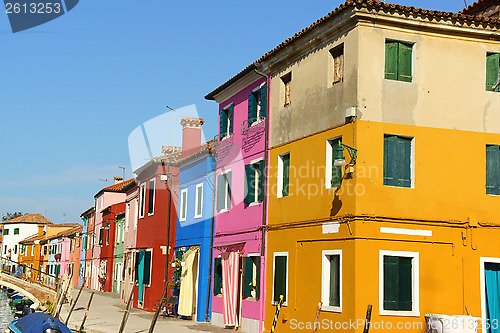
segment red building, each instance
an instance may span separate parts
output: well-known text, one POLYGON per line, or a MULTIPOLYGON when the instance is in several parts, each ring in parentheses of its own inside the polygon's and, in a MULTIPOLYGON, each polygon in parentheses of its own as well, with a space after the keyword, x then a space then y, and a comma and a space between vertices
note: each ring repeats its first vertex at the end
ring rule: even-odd
MULTIPOLYGON (((164 155, 150 161, 135 171, 137 176, 136 180, 139 186, 139 200, 137 232, 135 254, 135 278, 138 282, 138 286, 134 292, 134 307, 150 311, 155 311, 155 307, 162 295, 165 285, 165 275, 166 261, 171 262, 174 258, 175 237, 177 218, 175 196, 175 190, 170 191, 169 188, 175 187, 178 181, 178 168, 174 164, 180 157, 180 147, 162 147, 164 155)), ((173 268, 168 264, 168 281, 172 281, 173 268)))
POLYGON ((113 292, 113 270, 114 266, 116 227, 117 216, 125 213, 125 202, 120 203, 114 204, 107 207, 102 211, 102 226, 100 230, 100 236, 99 238, 101 243, 100 262, 106 269, 106 277, 103 286, 103 292, 113 292))

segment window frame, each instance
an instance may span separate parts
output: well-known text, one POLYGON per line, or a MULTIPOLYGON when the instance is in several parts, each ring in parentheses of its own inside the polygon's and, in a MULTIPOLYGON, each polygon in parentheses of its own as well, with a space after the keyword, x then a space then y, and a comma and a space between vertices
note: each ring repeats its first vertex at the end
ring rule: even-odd
POLYGON ((277 193, 277 197, 280 198, 286 197, 290 196, 290 190, 289 192, 290 184, 290 161, 289 163, 288 178, 288 193, 285 197, 283 194, 284 184, 284 158, 287 154, 289 156, 289 162, 290 160, 291 160, 291 156, 290 151, 278 155, 278 176, 277 193))
POLYGON ((344 59, 345 61, 344 52, 344 43, 342 42, 329 50, 329 55, 331 59, 330 63, 332 64, 332 68, 330 71, 331 78, 329 84, 329 85, 334 86, 341 84, 344 80, 344 59), (335 74, 335 67, 336 59, 338 59, 339 57, 341 62, 340 67, 340 79, 336 81, 335 74))
POLYGON ((342 313, 342 287, 343 279, 342 274, 343 272, 342 267, 342 252, 341 248, 336 250, 322 250, 322 278, 321 289, 322 311, 328 311, 333 312, 342 313), (329 304, 330 272, 330 265, 329 256, 334 256, 339 255, 339 306, 326 305, 324 304, 329 304))
POLYGON ((382 316, 397 316, 416 317, 420 317, 419 304, 419 252, 384 250, 379 250, 379 314, 382 316), (412 258, 412 311, 401 310, 403 311, 395 310, 384 310, 384 256, 401 257, 407 257, 412 258))
POLYGON ((148 181, 148 216, 150 216, 154 215, 155 202, 156 192, 156 180, 157 179, 153 178, 148 181), (151 190, 153 190, 153 193, 151 197, 151 194, 151 190), (153 184, 153 186, 151 189, 151 184, 153 184), (152 197, 152 201, 151 203, 151 199, 152 197), (150 211, 151 209, 151 213, 150 211))
MULTIPOLYGON (((333 177, 332 176, 333 166, 334 160, 335 150, 333 142, 337 140, 341 140, 339 141, 342 142, 342 135, 340 135, 326 140, 326 153, 325 176, 325 188, 329 189, 333 188, 332 185, 332 181, 333 177)), ((341 176, 342 178, 342 173, 341 176)))
POLYGON ((396 81, 398 82, 413 83, 415 79, 415 48, 416 42, 405 41, 396 39, 387 38, 384 42, 384 80, 396 81), (403 80, 399 78, 400 63, 399 58, 399 48, 401 44, 407 47, 411 47, 411 68, 410 72, 411 76, 409 81, 403 80), (386 51, 388 43, 394 43, 398 43, 398 48, 397 55, 398 57, 395 64, 397 72, 396 74, 396 78, 387 78, 387 72, 386 63, 385 63, 387 55, 386 51))
POLYGON ((201 218, 203 215, 203 183, 200 183, 196 185, 195 190, 195 205, 194 218, 201 218), (199 199, 198 192, 200 188, 201 190, 201 196, 199 201, 199 199), (198 213, 198 207, 200 211, 199 215, 198 213))
POLYGON ((145 205, 146 187, 146 183, 142 183, 140 186, 139 191, 139 213, 138 211, 139 218, 144 218, 145 213, 146 209, 145 205))
POLYGON ((289 256, 288 251, 284 252, 274 252, 273 255, 273 275, 272 286, 271 301, 272 305, 276 305, 279 303, 276 301, 274 301, 274 287, 276 275, 275 271, 276 267, 275 263, 276 257, 280 257, 281 256, 286 257, 287 261, 286 262, 286 277, 285 282, 286 280, 285 291, 285 300, 282 304, 282 306, 287 306, 288 304, 288 297, 289 275, 289 256))
POLYGON ((281 76, 281 84, 283 88, 282 89, 282 96, 283 100, 282 104, 283 108, 285 108, 291 105, 291 87, 292 77, 292 73, 291 71, 281 76), (288 88, 288 95, 287 93, 287 86, 288 88))
POLYGON ((20 229, 21 228, 14 228, 13 235, 19 235, 20 229))
POLYGON ((382 164, 383 162, 382 173, 382 182, 383 186, 395 188, 400 188, 415 189, 415 150, 416 138, 411 136, 395 134, 385 133, 383 135, 383 159, 382 164), (384 175, 384 171, 386 166, 385 163, 385 138, 393 136, 399 138, 410 139, 410 161, 409 165, 410 169, 410 186, 408 187, 404 186, 392 185, 385 184, 384 175))
MULTIPOLYGON (((500 194, 500 188, 495 189, 494 187, 496 182, 490 183, 488 181, 491 176, 490 173, 494 173, 494 169, 489 172, 488 161, 488 148, 491 147, 495 147, 500 151, 500 145, 496 144, 486 144, 485 149, 485 176, 486 174, 485 181, 485 194, 491 196, 499 196, 500 194)), ((498 152, 497 151, 498 156, 497 165, 497 177, 499 177, 500 178, 500 152, 498 152)), ((498 179, 497 180, 497 185, 500 185, 500 179, 498 179)))
MULTIPOLYGON (((486 52, 485 61, 485 90, 489 92, 499 92, 500 90, 498 86, 494 89, 492 89, 495 85, 492 86, 491 89, 488 89, 488 79, 489 75, 488 66, 488 57, 495 55, 499 58, 500 58, 500 53, 498 52, 492 52, 488 51, 486 52)), ((497 80, 499 80, 500 78, 500 61, 498 58, 497 60, 497 64, 498 70, 496 76, 497 74, 497 80)))
POLYGON ((220 142, 228 138, 232 137, 234 129, 234 103, 232 102, 223 107, 220 113, 219 117, 221 117, 223 112, 228 114, 227 115, 227 123, 225 131, 223 136, 222 137, 222 133, 219 133, 220 138, 220 142), (231 108, 233 108, 233 112, 231 112, 231 108), (233 131, 230 131, 232 127, 233 131))
POLYGON ((8 236, 9 234, 9 229, 3 229, 3 234, 2 232, 3 236, 8 236))
MULTIPOLYGON (((228 205, 229 187, 230 189, 229 183, 227 177, 224 177, 225 182, 224 193, 224 207, 220 210, 218 211, 219 215, 221 213, 227 212, 229 211, 231 207, 230 203, 228 207, 228 205)), ((228 170, 224 170, 218 175, 220 176, 227 175, 225 174, 231 173, 232 176, 232 172, 231 169, 226 169, 228 170)), ((229 199, 230 202, 232 198, 232 194, 231 197, 229 199)), ((232 178, 231 176, 231 180, 232 182, 232 178)))
POLYGON ((179 221, 184 222, 182 221, 186 221, 187 217, 187 210, 188 192, 188 188, 185 188, 180 191, 180 202, 179 213, 180 211, 179 217, 179 221), (183 207, 183 203, 184 205, 184 210, 183 207), (183 196, 185 193, 185 197, 183 196))

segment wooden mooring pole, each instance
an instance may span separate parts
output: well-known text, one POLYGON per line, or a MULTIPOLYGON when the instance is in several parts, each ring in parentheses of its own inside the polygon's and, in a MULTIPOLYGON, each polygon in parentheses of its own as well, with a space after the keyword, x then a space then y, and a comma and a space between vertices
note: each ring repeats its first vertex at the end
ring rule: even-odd
POLYGON ((133 285, 132 289, 129 295, 126 307, 126 309, 123 316, 119 330, 119 333, 122 333, 125 327, 126 323, 128 319, 129 312, 132 301, 133 293, 134 295, 134 290, 138 283, 138 281, 136 280, 133 285))
POLYGON ((366 317, 365 321, 365 325, 364 328, 363 333, 368 333, 371 324, 370 320, 371 321, 372 306, 370 303, 367 307, 366 317))
POLYGON ((85 281, 86 283, 86 278, 85 278, 81 287, 78 293, 76 298, 73 303, 68 314, 67 318, 65 322, 66 327, 67 326, 72 313, 78 301, 82 291, 84 289, 85 281))
POLYGON ((94 292, 92 292, 90 296, 89 300, 84 317, 83 318, 80 328, 78 332, 81 333, 84 327, 85 322, 87 318, 89 310, 94 294, 94 292))
POLYGON ((319 319, 321 311, 322 306, 322 302, 320 301, 318 304, 315 317, 313 330, 312 333, 314 333, 318 330, 319 324, 319 319))

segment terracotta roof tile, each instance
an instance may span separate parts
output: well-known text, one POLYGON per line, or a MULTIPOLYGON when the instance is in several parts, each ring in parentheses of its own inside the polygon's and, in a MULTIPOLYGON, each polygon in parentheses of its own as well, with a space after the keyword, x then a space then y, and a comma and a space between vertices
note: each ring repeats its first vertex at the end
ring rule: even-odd
POLYGON ((494 0, 478 0, 470 5, 466 8, 459 12, 462 14, 466 14, 473 15, 477 14, 480 10, 486 9, 489 6, 493 5, 496 1, 494 0))
MULTIPOLYGON (((410 13, 417 14, 432 18, 451 18, 457 20, 461 20, 474 23, 484 23, 499 24, 500 20, 486 17, 482 17, 471 15, 466 15, 468 9, 458 13, 430 10, 396 4, 387 3, 377 0, 347 0, 347 1, 325 16, 321 18, 283 42, 254 62, 220 86, 205 96, 205 99, 213 100, 215 95, 219 93, 236 81, 253 70, 260 63, 266 60, 276 53, 294 42, 298 39, 319 26, 329 21, 335 17, 340 13, 349 7, 360 6, 370 7, 378 9, 396 11, 402 13, 410 13)), ((468 8, 478 5, 478 4, 489 0, 479 0, 468 8)))
POLYGON ((125 186, 134 181, 134 178, 133 178, 126 181, 125 181, 103 188, 103 191, 112 192, 121 192, 125 186))
POLYGON ((47 225, 54 224, 46 218, 41 214, 26 214, 25 215, 3 222, 2 223, 2 224, 23 223, 44 224, 49 224, 47 225))

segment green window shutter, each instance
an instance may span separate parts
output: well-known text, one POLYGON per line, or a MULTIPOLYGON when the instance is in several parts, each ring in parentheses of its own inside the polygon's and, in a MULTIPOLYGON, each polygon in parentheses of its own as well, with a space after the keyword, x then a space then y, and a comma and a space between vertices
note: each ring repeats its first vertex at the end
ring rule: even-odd
POLYGON ((340 306, 340 255, 332 255, 329 257, 330 267, 330 279, 329 302, 329 306, 340 306))
POLYGON ((398 52, 398 80, 408 82, 412 82, 412 45, 409 44, 399 43, 398 52))
POLYGON ((289 179, 290 159, 290 154, 287 154, 282 156, 283 166, 283 184, 282 195, 283 197, 288 196, 289 192, 289 179))
POLYGON ((398 42, 388 41, 386 41, 385 46, 385 79, 388 79, 397 80, 397 68, 398 46, 398 42))
POLYGON ((254 257, 255 263, 257 268, 256 273, 256 299, 258 300, 260 296, 260 257, 254 257))
POLYGON ((249 125, 253 124, 257 119, 256 120, 257 114, 257 101, 254 93, 252 92, 248 94, 248 121, 249 125))
POLYGON ((222 271, 221 258, 215 258, 214 263, 214 289, 213 291, 214 295, 218 295, 222 294, 222 271))
POLYGON ((500 146, 496 145, 488 145, 486 148, 486 193, 489 194, 500 195, 500 146))
POLYGON ((406 311, 412 311, 412 257, 399 257, 399 297, 399 310, 406 311))
POLYGON ((217 180, 217 211, 218 211, 222 210, 225 206, 225 198, 226 186, 225 175, 218 175, 217 180))
POLYGON ((149 285, 151 282, 151 251, 145 251, 144 258, 144 285, 149 285))
POLYGON ((400 156, 399 161, 399 166, 398 164, 399 170, 398 175, 399 177, 398 182, 398 186, 405 187, 411 187, 411 138, 406 138, 398 137, 398 149, 399 147, 398 155, 400 156))
POLYGON ((232 134, 233 132, 234 114, 234 104, 231 104, 229 110, 228 116, 229 128, 229 134, 232 134))
POLYGON ((340 139, 336 139, 332 141, 331 140, 332 150, 332 171, 331 186, 333 187, 337 187, 341 186, 342 178, 342 167, 340 166, 335 166, 334 164, 336 157, 336 150, 341 140, 340 139))
POLYGON ((220 113, 220 120, 219 118, 220 124, 220 138, 222 138, 227 135, 227 129, 228 121, 227 114, 227 110, 221 110, 220 113))
POLYGON ((252 289, 253 277, 253 262, 252 257, 245 257, 244 260, 245 260, 244 275, 243 297, 245 298, 252 297, 251 293, 252 289))
POLYGON ((397 175, 398 168, 397 153, 398 141, 397 136, 385 136, 384 139, 384 185, 397 186, 398 180, 398 173, 397 175))
POLYGON ((399 262, 398 257, 390 256, 384 256, 383 264, 384 278, 384 299, 383 304, 384 310, 399 310, 399 301, 398 297, 399 291, 399 262))
POLYGON ((274 278, 274 288, 273 301, 278 302, 281 294, 284 298, 283 300, 285 303, 286 299, 286 290, 287 268, 287 256, 276 256, 274 262, 275 267, 274 278))
POLYGON ((253 164, 247 164, 249 165, 245 165, 245 174, 246 178, 245 187, 245 194, 244 203, 245 203, 249 204, 254 202, 255 200, 255 168, 253 164))
POLYGON ((262 86, 260 92, 261 90, 261 96, 260 107, 261 105, 260 112, 260 116, 262 117, 266 117, 267 111, 267 84, 266 84, 262 86))
MULTIPOLYGON (((500 54, 496 53, 488 53, 486 57, 486 90, 489 91, 493 91, 493 88, 498 78, 499 74, 500 58, 500 54)), ((499 92, 498 88, 494 90, 499 92)))
POLYGON ((228 210, 229 210, 231 206, 232 190, 231 192, 232 177, 232 173, 231 171, 225 174, 227 185, 228 190, 228 194, 226 198, 227 201, 226 206, 228 210))
POLYGON ((258 196, 257 200, 261 203, 264 199, 265 191, 264 184, 265 186, 264 180, 266 176, 265 171, 265 166, 264 161, 260 161, 258 167, 258 172, 259 176, 258 181, 258 196))

